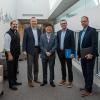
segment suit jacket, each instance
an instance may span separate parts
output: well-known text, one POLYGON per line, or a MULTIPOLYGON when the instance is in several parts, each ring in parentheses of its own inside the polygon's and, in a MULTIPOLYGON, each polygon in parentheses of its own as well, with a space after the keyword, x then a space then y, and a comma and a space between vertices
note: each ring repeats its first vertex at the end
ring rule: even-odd
MULTIPOLYGON (((83 38, 83 39, 81 47, 84 48, 92 47, 92 54, 96 56, 98 55, 98 32, 97 34, 96 29, 93 28, 88 26, 85 34, 83 38)), ((84 30, 80 31, 79 35, 78 44, 78 49, 77 53, 79 57, 81 57, 81 53, 80 48, 81 36, 83 31, 84 30)))
MULTIPOLYGON (((75 45, 74 32, 71 30, 67 29, 66 32, 64 40, 64 49, 72 49, 72 54, 74 54, 75 49, 75 45)), ((61 32, 61 30, 57 32, 57 45, 58 43, 57 47, 57 51, 61 50, 60 49, 61 37, 62 30, 61 32)))
MULTIPOLYGON (((33 28, 29 27, 25 29, 24 32, 23 45, 23 51, 25 51, 29 54, 33 55, 34 53, 35 40, 34 37, 32 30, 32 29, 33 28)), ((38 39, 38 44, 40 41, 41 30, 39 29, 37 29, 38 39)))
POLYGON ((47 58, 46 53, 47 51, 51 53, 50 59, 51 58, 55 58, 55 52, 57 45, 57 41, 56 36, 52 33, 50 37, 49 44, 48 41, 46 34, 47 33, 45 33, 41 35, 40 40, 41 56, 42 59, 47 59, 48 57, 47 58))

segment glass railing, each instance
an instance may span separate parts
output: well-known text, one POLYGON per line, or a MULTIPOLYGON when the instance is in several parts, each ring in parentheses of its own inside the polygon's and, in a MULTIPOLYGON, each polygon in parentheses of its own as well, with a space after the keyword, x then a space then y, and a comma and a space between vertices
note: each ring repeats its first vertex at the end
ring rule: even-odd
POLYGON ((96 71, 96 75, 100 77, 100 29, 97 29, 98 35, 98 53, 99 55, 97 59, 96 71))

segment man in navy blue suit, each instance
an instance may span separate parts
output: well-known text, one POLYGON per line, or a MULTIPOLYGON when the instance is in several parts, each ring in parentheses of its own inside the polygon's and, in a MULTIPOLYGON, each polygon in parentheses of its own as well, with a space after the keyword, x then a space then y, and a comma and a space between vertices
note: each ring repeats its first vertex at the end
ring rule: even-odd
POLYGON ((81 59, 82 70, 85 82, 85 86, 84 88, 80 88, 81 92, 82 90, 81 96, 88 96, 92 94, 93 77, 93 73, 95 61, 95 59, 98 54, 98 35, 97 37, 98 33, 95 31, 97 30, 89 26, 89 20, 87 16, 83 16, 81 19, 81 23, 83 28, 82 32, 81 30, 79 34, 78 47, 78 58, 82 58, 81 59), (84 54, 84 57, 82 57, 82 52, 84 48, 86 50, 86 48, 91 48, 91 50, 87 49, 88 50, 90 50, 85 52, 89 52, 85 55, 84 54))
POLYGON ((37 28, 37 19, 34 17, 33 16, 30 20, 30 26, 24 30, 23 46, 23 48, 24 54, 26 51, 27 57, 27 62, 28 66, 27 70, 28 80, 28 85, 31 87, 35 86, 33 85, 33 81, 32 70, 34 75, 34 80, 36 83, 40 83, 38 81, 38 69, 39 65, 38 67, 38 61, 40 49, 39 44, 40 40, 41 30, 37 28))
POLYGON ((66 64, 67 62, 68 74, 68 78, 67 87, 70 88, 72 87, 73 78, 72 63, 72 58, 74 57, 75 45, 74 36, 74 32, 71 30, 67 28, 67 22, 64 18, 64 20, 61 20, 60 23, 62 29, 57 32, 57 51, 59 59, 61 64, 62 78, 62 79, 59 83, 60 86, 65 84, 66 82, 66 64), (65 49, 71 49, 71 54, 70 58, 67 58, 66 60, 65 55, 65 49))

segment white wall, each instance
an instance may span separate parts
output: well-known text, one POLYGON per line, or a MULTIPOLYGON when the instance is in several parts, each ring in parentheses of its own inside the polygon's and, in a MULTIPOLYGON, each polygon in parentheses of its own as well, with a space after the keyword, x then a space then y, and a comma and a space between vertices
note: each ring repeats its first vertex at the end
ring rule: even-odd
POLYGON ((0 22, 0 53, 3 49, 4 45, 4 34, 9 28, 9 23, 10 19, 5 21, 4 19, 6 18, 4 17, 5 15, 6 14, 12 18, 13 19, 15 19, 16 15, 16 10, 14 9, 16 9, 15 5, 16 7, 16 0, 0 0, 0 19, 1 17, 0 22))
POLYGON ((49 10, 49 0, 17 0, 17 18, 20 19, 28 19, 32 16, 21 16, 24 14, 43 14, 43 16, 42 17, 38 17, 36 18, 43 19, 47 19, 48 18, 49 10))
POLYGON ((16 9, 15 11, 16 7, 16 0, 0 0, 0 10, 2 7, 2 9, 4 13, 9 13, 14 19, 16 15, 16 9))
MULTIPOLYGON (((100 29, 100 12, 99 14, 100 10, 100 5, 95 7, 94 7, 90 9, 83 9, 85 10, 81 12, 75 16, 70 18, 66 18, 68 22, 68 28, 69 28, 75 31, 77 30, 81 30, 82 29, 80 21, 81 21, 81 17, 84 16, 84 15, 89 17, 90 26, 97 28, 95 29, 100 29)), ((55 31, 57 31, 61 28, 60 27, 59 23, 55 25, 55 31)))

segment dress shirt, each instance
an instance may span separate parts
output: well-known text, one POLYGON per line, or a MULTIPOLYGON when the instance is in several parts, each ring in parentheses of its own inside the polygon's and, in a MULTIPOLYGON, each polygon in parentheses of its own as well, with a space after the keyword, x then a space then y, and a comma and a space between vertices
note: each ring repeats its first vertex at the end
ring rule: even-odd
POLYGON ((51 33, 46 33, 48 41, 49 44, 51 33))
POLYGON ((11 39, 10 35, 7 33, 5 33, 4 38, 4 47, 5 51, 10 51, 10 47, 11 39))
POLYGON ((38 38, 37 29, 36 28, 32 28, 33 35, 35 40, 35 46, 38 46, 38 38))
POLYGON ((61 50, 65 49, 64 48, 64 40, 66 32, 67 31, 62 31, 61 34, 60 47, 61 50))

